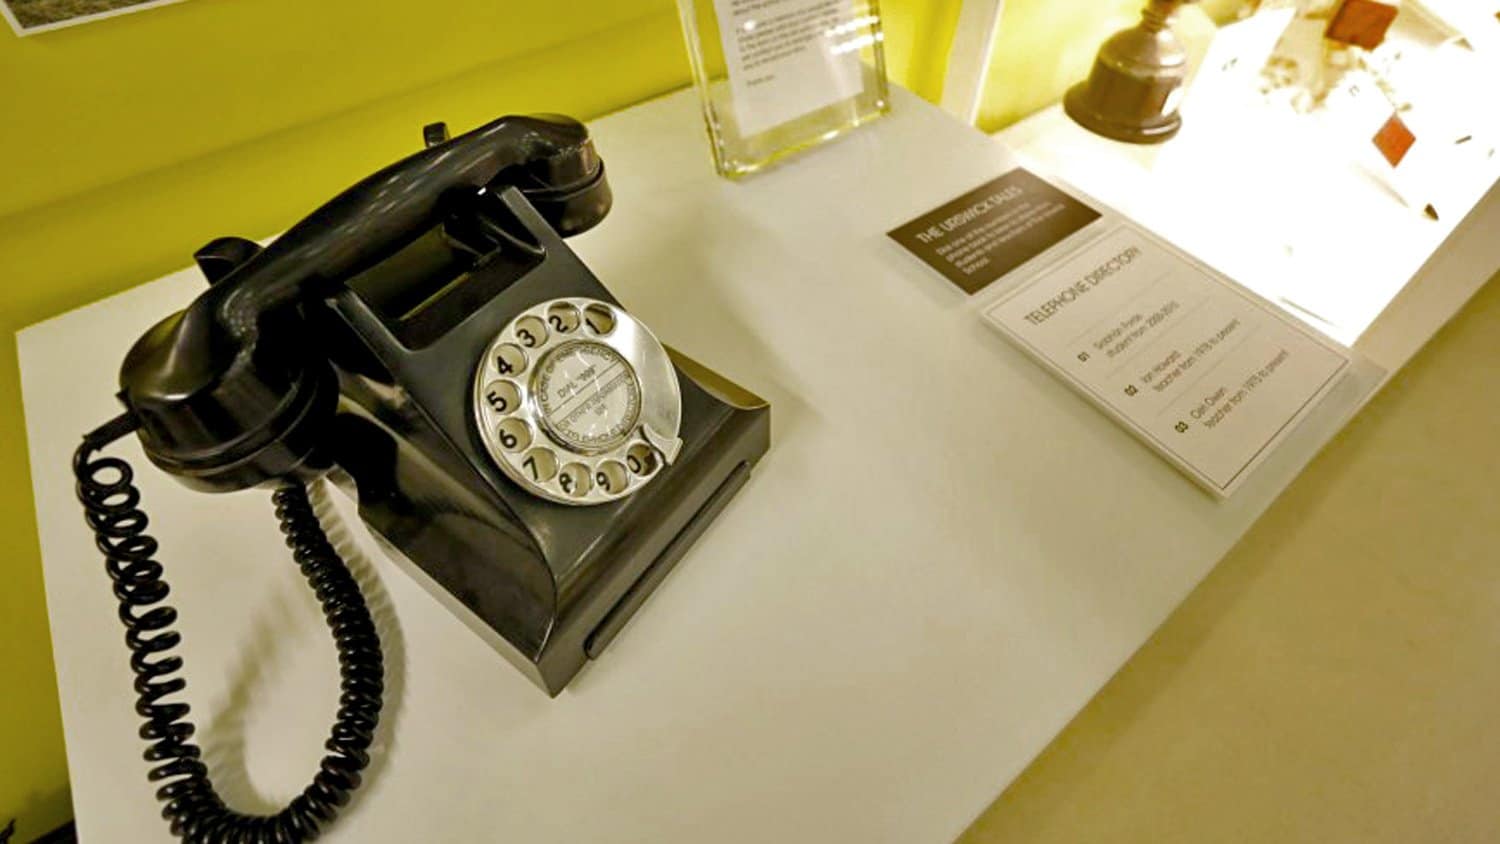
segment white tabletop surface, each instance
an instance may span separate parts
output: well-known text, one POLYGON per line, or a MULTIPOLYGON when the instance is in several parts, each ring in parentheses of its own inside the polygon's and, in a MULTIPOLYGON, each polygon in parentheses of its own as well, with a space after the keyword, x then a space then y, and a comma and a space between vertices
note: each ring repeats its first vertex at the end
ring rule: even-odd
MULTIPOLYGON (((1156 628, 1345 419, 1372 381, 1368 371, 1340 388, 1232 500, 1216 502, 980 322, 987 294, 969 298, 890 242, 883 232, 1011 168, 1008 149, 902 91, 889 118, 740 185, 713 176, 693 94, 688 90, 599 120, 593 128, 616 191, 615 211, 575 246, 605 283, 664 340, 767 397, 773 405, 773 446, 752 479, 605 655, 551 701, 382 556, 354 518, 345 522, 387 646, 390 693, 368 782, 325 841, 723 842, 946 842, 958 834, 1032 759, 1156 628)), ((181 620, 193 711, 220 789, 238 808, 272 811, 312 775, 337 700, 333 651, 310 595, 284 552, 264 493, 206 497, 149 468, 132 439, 111 449, 136 461, 181 620)), ((68 460, 80 434, 113 414, 116 363, 141 330, 196 295, 203 283, 186 271, 27 329, 19 341, 35 491, 78 830, 86 842, 168 840, 145 771, 114 599, 74 498, 68 460)), ((1402 336, 1430 336, 1429 319, 1402 336)), ((328 495, 346 517, 350 502, 328 495)))

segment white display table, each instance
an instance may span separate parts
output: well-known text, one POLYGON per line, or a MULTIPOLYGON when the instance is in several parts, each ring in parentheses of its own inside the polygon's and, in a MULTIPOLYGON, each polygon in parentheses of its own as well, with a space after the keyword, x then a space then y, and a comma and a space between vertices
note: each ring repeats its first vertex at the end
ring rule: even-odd
MULTIPOLYGON (((687 90, 602 119, 593 126, 617 195, 613 215, 574 245, 608 286, 666 341, 763 395, 773 403, 773 447, 747 486, 605 654, 556 700, 549 700, 378 552, 356 520, 347 523, 387 646, 390 694, 368 782, 325 841, 707 842, 949 842, 1007 785, 1147 638, 1352 412, 1373 375, 1348 381, 1232 500, 1217 503, 983 325, 976 314, 988 296, 967 297, 888 241, 884 231, 1012 167, 1007 148, 899 90, 892 117, 740 185, 718 180, 708 163, 695 97, 687 90)), ((284 551, 265 494, 207 497, 148 467, 133 440, 110 449, 136 461, 181 620, 193 712, 219 787, 238 808, 271 811, 303 786, 314 770, 337 698, 333 651, 311 596, 284 551)), ((20 335, 22 374, 48 596, 78 827, 84 841, 167 840, 146 774, 114 598, 74 497, 68 461, 80 434, 113 414, 117 362, 138 333, 202 289, 195 272, 183 272, 30 328, 20 335)), ((1489 271, 1465 257, 1464 271, 1419 280, 1441 292, 1392 332, 1390 364, 1424 342, 1489 271)))

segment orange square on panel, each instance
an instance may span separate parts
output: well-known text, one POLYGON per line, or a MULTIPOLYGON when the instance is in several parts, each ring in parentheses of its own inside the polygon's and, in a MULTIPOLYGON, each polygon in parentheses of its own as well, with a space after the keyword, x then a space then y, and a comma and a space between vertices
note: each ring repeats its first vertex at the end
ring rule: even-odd
POLYGON ((1387 32, 1398 13, 1397 7, 1373 0, 1343 0, 1325 31, 1325 38, 1367 49, 1373 49, 1381 44, 1387 32))
POLYGON ((1415 136, 1397 114, 1392 116, 1376 134, 1372 140, 1377 149, 1392 167, 1397 167, 1415 142, 1415 136))

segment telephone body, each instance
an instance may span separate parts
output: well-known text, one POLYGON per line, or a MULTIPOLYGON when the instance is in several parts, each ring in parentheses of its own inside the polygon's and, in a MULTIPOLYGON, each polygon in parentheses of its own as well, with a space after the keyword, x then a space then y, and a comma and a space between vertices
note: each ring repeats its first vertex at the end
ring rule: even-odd
POLYGON ((562 240, 602 221, 612 202, 603 167, 582 124, 557 116, 507 117, 451 140, 440 123, 426 129, 428 148, 354 185, 265 248, 239 238, 216 239, 195 255, 211 287, 187 308, 151 328, 128 354, 120 371, 124 414, 87 436, 75 459, 81 497, 114 581, 135 662, 149 759, 166 762, 151 772, 174 832, 193 841, 235 832, 250 840, 302 840, 332 818, 357 783, 378 715, 382 681, 378 638, 355 586, 312 516, 302 484, 326 475, 357 500, 360 516, 409 573, 550 695, 557 695, 589 660, 598 656, 747 478, 769 446, 769 407, 753 394, 664 345, 612 295, 562 240), (261 818, 234 815, 211 790, 181 705, 161 702, 185 682, 169 676, 181 663, 163 654, 177 640, 144 514, 123 460, 93 457, 107 442, 134 431, 151 461, 193 488, 217 492, 274 486, 284 530, 336 633, 347 691, 318 780, 280 815, 261 818), (362 654, 345 654, 349 642, 362 642, 362 654))
MULTIPOLYGON (((663 350, 605 289, 515 188, 507 188, 490 213, 509 213, 527 247, 520 262, 495 260, 481 271, 505 286, 483 308, 457 318, 441 337, 421 350, 407 348, 373 292, 389 281, 382 266, 333 299, 325 318, 351 345, 340 372, 343 399, 330 441, 335 462, 353 479, 363 519, 438 589, 435 594, 491 640, 546 692, 556 695, 591 657, 596 657, 740 486, 770 443, 766 403, 689 359, 663 350), (579 410, 608 417, 602 443, 590 443, 560 420, 579 410), (654 402, 669 408, 655 413, 681 425, 662 430, 645 420, 654 402), (622 355, 614 342, 629 329, 643 349, 622 355), (597 392, 583 398, 558 394, 579 387, 597 392)), ((477 272, 466 284, 486 283, 477 272)))

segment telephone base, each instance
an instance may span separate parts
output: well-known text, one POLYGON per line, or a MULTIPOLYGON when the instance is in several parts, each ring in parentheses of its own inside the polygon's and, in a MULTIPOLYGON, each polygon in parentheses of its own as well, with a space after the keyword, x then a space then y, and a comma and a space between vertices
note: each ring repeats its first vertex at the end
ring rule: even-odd
POLYGON ((738 465, 703 505, 688 524, 677 535, 625 593, 584 641, 584 653, 590 659, 597 659, 610 644, 701 535, 712 521, 750 479, 751 465, 746 462, 738 465))
POLYGON ((589 511, 538 501, 532 511, 508 514, 501 507, 483 511, 469 494, 479 489, 454 490, 454 476, 442 472, 413 445, 414 439, 347 404, 342 414, 347 430, 341 440, 364 455, 333 477, 359 502, 359 513, 399 565, 437 600, 550 696, 557 696, 590 659, 598 659, 702 533, 749 480, 753 466, 769 447, 769 405, 749 392, 673 350, 672 354, 693 419, 693 433, 679 460, 649 487, 626 503, 597 508, 598 530, 580 542, 526 543, 514 535, 543 533, 589 511), (449 504, 470 499, 461 518, 429 508, 439 493, 449 504), (541 588, 516 588, 518 572, 552 578, 541 588), (393 462, 374 467, 369 457, 382 452, 393 462))

